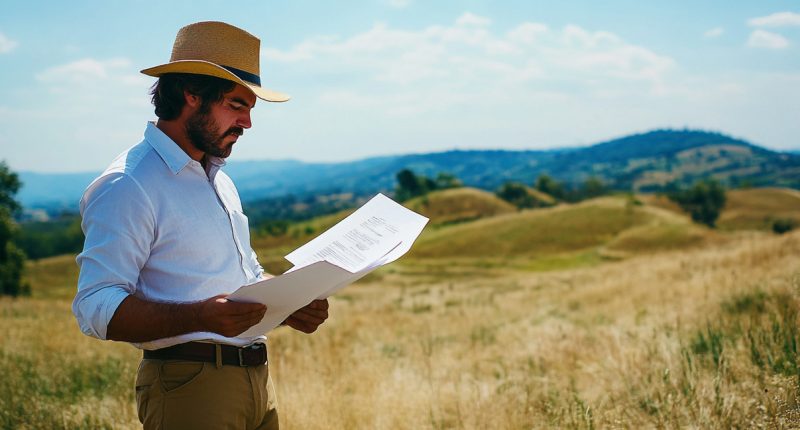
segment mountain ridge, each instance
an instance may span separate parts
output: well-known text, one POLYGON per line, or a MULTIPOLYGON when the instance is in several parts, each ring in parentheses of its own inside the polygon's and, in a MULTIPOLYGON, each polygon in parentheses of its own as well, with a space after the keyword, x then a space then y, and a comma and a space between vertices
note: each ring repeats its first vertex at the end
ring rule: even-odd
MULTIPOLYGON (((776 186, 800 188, 800 154, 770 150, 718 132, 660 129, 625 136, 584 147, 537 150, 457 150, 372 157, 339 163, 311 163, 295 160, 260 160, 232 161, 223 169, 234 179, 244 203, 288 195, 305 196, 320 194, 350 193, 361 196, 394 189, 396 172, 406 167, 421 175, 434 176, 440 172, 447 172, 456 176, 466 185, 492 191, 508 180, 531 184, 541 174, 547 174, 569 185, 576 185, 592 176, 598 178, 615 188, 639 191, 655 191, 670 183, 687 184, 697 180, 713 177, 730 186, 776 186)), ((47 174, 31 172, 19 172, 23 185, 18 197, 25 207, 74 210, 84 188, 100 172, 89 172, 70 174, 47 174)))

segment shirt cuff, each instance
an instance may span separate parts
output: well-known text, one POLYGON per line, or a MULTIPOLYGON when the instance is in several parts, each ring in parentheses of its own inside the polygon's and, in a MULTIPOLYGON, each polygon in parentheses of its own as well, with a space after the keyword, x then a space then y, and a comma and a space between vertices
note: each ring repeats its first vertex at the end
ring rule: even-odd
POLYGON ((107 340, 107 327, 117 309, 123 300, 130 295, 128 291, 122 287, 118 286, 110 286, 99 290, 81 299, 74 310, 81 330, 84 334, 103 340, 107 340))

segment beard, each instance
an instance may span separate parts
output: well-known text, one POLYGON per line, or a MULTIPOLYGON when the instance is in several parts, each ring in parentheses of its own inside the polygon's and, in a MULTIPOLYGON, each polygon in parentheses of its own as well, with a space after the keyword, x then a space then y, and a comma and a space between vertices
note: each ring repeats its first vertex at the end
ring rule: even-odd
POLYGON ((219 133, 219 128, 214 122, 210 114, 210 106, 204 105, 188 118, 186 124, 186 132, 187 136, 194 147, 208 155, 223 158, 228 157, 232 151, 233 141, 225 146, 224 139, 229 136, 241 136, 244 130, 240 127, 231 127, 223 133, 219 133))

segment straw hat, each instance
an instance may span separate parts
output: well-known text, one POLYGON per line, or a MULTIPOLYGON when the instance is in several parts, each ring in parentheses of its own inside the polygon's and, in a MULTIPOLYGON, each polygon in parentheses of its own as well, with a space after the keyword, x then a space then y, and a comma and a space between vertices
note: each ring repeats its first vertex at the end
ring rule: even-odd
POLYGON ((168 73, 187 73, 213 76, 235 82, 249 89, 258 97, 264 100, 274 102, 283 102, 289 100, 290 96, 261 87, 259 67, 260 40, 251 34, 234 26, 221 22, 198 22, 181 28, 176 37, 169 63, 142 70, 141 73, 155 77, 168 73))

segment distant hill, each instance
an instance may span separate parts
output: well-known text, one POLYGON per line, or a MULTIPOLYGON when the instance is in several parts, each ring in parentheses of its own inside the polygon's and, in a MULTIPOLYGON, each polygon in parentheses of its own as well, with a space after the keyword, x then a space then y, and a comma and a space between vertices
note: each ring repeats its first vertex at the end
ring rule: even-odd
MULTIPOLYGON (((586 147, 537 151, 474 150, 377 157, 342 163, 306 163, 298 161, 232 161, 224 169, 236 182, 243 200, 253 208, 268 214, 276 199, 291 195, 301 203, 313 195, 352 195, 354 199, 379 192, 391 192, 395 186, 395 174, 406 167, 417 173, 432 177, 443 171, 456 176, 467 186, 493 191, 505 182, 512 180, 530 184, 541 174, 545 173, 570 185, 576 185, 590 177, 596 177, 617 189, 641 191, 655 191, 670 183, 689 184, 699 179, 713 177, 730 186, 776 186, 800 189, 800 155, 773 151, 718 133, 693 130, 657 130, 629 136, 586 147)), ((26 207, 76 207, 82 190, 96 174, 90 173, 56 175, 20 172, 24 185, 18 197, 26 207)), ((339 204, 329 204, 332 210, 340 208, 339 204)))
POLYGON ((405 206, 429 218, 432 225, 470 221, 502 214, 516 212, 517 208, 491 193, 473 188, 464 187, 433 192, 423 197, 419 197, 404 203, 405 206))
POLYGON ((57 174, 48 174, 22 171, 18 174, 23 185, 17 197, 25 208, 46 208, 54 212, 64 209, 73 211, 77 209, 79 200, 84 190, 100 172, 92 172, 57 174))

